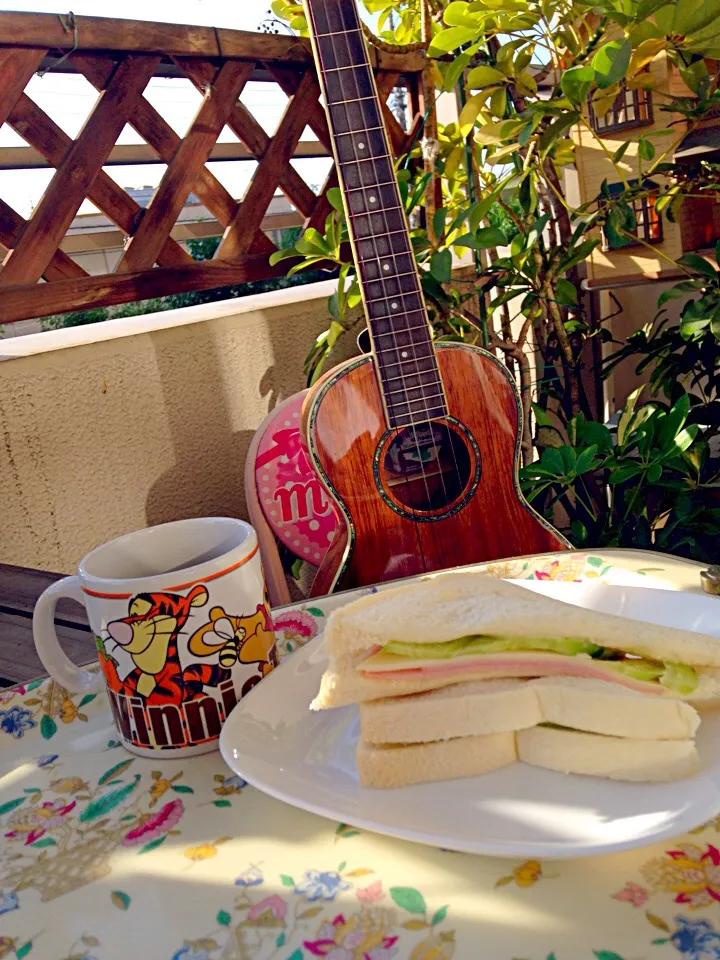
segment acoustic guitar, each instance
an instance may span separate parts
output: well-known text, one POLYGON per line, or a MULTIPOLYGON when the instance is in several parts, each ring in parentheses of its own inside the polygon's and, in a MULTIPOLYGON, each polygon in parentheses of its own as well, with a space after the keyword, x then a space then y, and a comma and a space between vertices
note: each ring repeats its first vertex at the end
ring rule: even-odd
POLYGON ((466 343, 433 341, 391 153, 355 0, 305 0, 314 54, 322 86, 352 246, 372 347, 371 353, 338 366, 323 377, 308 395, 303 409, 302 428, 309 458, 344 520, 320 566, 311 592, 315 595, 483 561, 568 548, 568 542, 531 508, 521 494, 518 478, 521 405, 509 370, 489 352, 466 343))

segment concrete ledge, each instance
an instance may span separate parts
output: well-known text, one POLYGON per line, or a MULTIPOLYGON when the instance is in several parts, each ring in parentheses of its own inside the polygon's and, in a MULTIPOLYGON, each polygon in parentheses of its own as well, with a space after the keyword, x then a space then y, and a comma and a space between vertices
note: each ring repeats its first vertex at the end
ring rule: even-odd
POLYGON ((336 290, 337 280, 329 280, 300 287, 293 287, 255 295, 131 317, 114 319, 7 339, 0 341, 0 361, 73 347, 114 340, 226 317, 238 317, 257 312, 271 311, 278 307, 301 302, 326 300, 336 290))
MULTIPOLYGON (((318 334, 328 326, 326 298, 335 289, 333 281, 254 296, 16 338, 0 342, 0 488, 4 500, 0 528, 0 561, 70 573, 87 550, 124 532, 172 519, 203 515, 245 516, 243 470, 249 443, 259 422, 276 403, 304 387, 303 362, 318 334)), ((338 361, 356 352, 354 338, 347 337, 338 361)))

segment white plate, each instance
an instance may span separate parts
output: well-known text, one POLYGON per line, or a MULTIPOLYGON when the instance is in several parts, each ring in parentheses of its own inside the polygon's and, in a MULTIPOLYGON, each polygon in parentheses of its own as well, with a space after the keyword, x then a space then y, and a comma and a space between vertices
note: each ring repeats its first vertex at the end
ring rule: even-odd
MULTIPOLYGON (((667 784, 630 784, 541 770, 519 763, 480 777, 388 790, 363 789, 358 785, 354 755, 360 726, 355 706, 322 712, 308 711, 326 663, 321 636, 316 638, 263 681, 234 709, 219 738, 222 755, 232 770, 260 790, 300 808, 358 827, 448 849, 507 857, 577 857, 631 848, 680 835, 720 812, 720 712, 704 716, 697 741, 704 769, 695 777, 667 784)), ((700 630, 720 636, 720 598, 644 588, 518 580, 524 587, 576 604, 662 624, 700 630)))

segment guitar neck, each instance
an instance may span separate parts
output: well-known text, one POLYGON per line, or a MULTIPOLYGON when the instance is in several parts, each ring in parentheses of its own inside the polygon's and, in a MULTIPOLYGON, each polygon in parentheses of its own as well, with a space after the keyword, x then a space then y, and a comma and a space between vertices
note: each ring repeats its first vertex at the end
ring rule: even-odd
POLYGON ((365 307, 381 391, 390 427, 407 426, 447 415, 446 403, 421 287, 381 109, 355 0, 305 0, 317 66, 323 89, 358 277, 365 307))

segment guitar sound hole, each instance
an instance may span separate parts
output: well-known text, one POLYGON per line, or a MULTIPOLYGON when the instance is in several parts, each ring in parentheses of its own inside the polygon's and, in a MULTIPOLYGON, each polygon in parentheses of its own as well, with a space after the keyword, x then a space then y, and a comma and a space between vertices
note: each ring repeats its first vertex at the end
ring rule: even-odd
POLYGON ((464 493, 472 479, 473 465, 467 441, 463 434, 444 423, 433 422, 401 429, 391 440, 383 456, 383 484, 388 495, 402 507, 413 512, 440 512, 454 504, 464 493))

